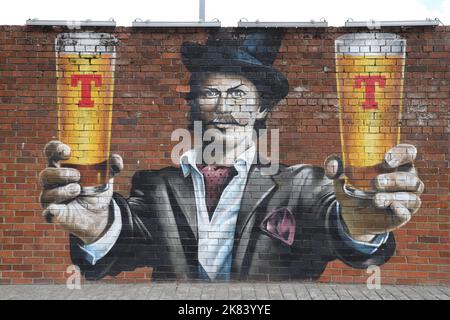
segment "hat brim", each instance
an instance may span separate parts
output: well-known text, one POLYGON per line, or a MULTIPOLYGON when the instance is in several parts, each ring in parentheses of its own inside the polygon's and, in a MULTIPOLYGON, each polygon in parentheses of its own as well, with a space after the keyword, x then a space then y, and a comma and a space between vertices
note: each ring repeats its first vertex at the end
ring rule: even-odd
POLYGON ((257 85, 259 91, 266 96, 275 100, 281 100, 288 94, 289 86, 286 76, 276 69, 271 66, 265 65, 254 59, 249 55, 242 51, 236 50, 229 52, 225 52, 208 48, 208 46, 202 45, 195 43, 188 42, 182 44, 182 62, 191 73, 218 73, 238 74, 244 76, 257 85))

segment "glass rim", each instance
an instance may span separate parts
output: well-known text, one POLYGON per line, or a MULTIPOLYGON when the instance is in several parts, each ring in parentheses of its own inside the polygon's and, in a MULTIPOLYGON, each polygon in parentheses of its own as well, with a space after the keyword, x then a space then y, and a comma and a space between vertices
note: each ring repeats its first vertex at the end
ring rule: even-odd
POLYGON ((344 34, 336 38, 336 40, 406 40, 399 35, 394 33, 378 32, 363 32, 361 33, 350 33, 344 34))
POLYGON ((118 41, 114 35, 108 33, 86 32, 73 32, 71 33, 61 33, 56 36, 55 41, 55 51, 59 53, 115 53, 118 41))
POLYGON ((390 33, 381 33, 351 33, 343 35, 335 39, 335 51, 336 55, 365 56, 399 56, 404 57, 406 52, 406 39, 403 38, 396 34, 390 33))

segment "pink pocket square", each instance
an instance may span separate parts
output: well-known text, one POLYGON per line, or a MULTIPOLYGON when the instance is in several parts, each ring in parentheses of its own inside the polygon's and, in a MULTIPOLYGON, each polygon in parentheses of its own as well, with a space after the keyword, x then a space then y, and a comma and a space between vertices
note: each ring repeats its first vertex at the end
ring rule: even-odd
POLYGON ((260 226, 263 231, 276 238, 288 245, 292 245, 294 240, 295 234, 295 220, 294 216, 291 211, 287 208, 279 208, 274 210, 266 216, 260 226))

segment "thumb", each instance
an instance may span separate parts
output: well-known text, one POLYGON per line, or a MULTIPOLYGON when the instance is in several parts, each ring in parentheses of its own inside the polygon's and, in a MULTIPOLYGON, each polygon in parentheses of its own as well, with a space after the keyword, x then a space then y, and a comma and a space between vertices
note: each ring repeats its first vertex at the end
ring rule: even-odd
POLYGON ((44 210, 42 214, 45 218, 45 220, 49 223, 55 223, 60 224, 64 219, 68 211, 68 208, 66 204, 57 204, 55 203, 50 205, 44 210))
POLYGON ((111 154, 110 157, 109 162, 110 160, 110 171, 111 177, 113 177, 119 174, 123 169, 123 160, 121 156, 117 154, 111 154))
POLYGON ((345 191, 345 177, 342 160, 336 155, 331 155, 325 160, 324 165, 325 173, 328 178, 333 180, 334 188, 337 200, 342 201, 348 197, 345 191))

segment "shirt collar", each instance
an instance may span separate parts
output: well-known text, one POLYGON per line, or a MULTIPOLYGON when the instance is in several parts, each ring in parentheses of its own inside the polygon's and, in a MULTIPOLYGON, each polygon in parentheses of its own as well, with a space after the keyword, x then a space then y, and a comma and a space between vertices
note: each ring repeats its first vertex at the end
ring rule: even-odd
MULTIPOLYGON (((189 150, 183 154, 180 158, 180 162, 181 168, 183 172, 184 177, 189 176, 193 170, 194 170, 201 175, 201 174, 197 166, 198 161, 197 160, 202 153, 202 149, 200 148, 189 150)), ((255 158, 256 153, 256 149, 255 144, 251 144, 253 145, 237 157, 234 163, 234 167, 239 173, 243 168, 247 174, 249 172, 255 158)))

